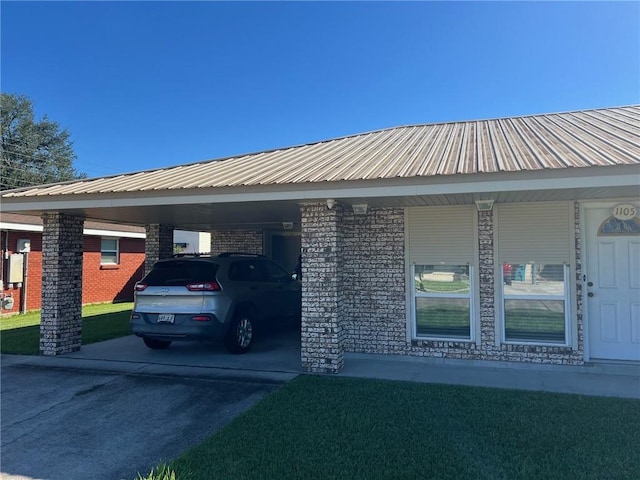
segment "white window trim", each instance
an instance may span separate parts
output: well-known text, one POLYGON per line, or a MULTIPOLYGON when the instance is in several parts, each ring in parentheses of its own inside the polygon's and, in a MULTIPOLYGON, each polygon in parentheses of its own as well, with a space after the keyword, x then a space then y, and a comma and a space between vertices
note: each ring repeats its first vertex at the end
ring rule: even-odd
POLYGON ((504 279, 503 275, 502 262, 497 263, 499 269, 500 289, 499 287, 500 309, 500 333, 502 343, 506 345, 526 345, 552 347, 569 347, 572 343, 572 332, 571 328, 572 324, 571 284, 571 270, 568 264, 563 264, 564 282, 564 292, 563 296, 557 295, 504 295, 504 279), (560 300, 561 298, 564 302, 564 310, 565 316, 564 321, 565 341, 562 343, 519 340, 506 340, 506 333, 505 311, 504 306, 505 300, 560 300))
MULTIPOLYGON (((443 295, 428 293, 421 293, 417 294, 414 283, 415 281, 415 265, 442 265, 441 263, 427 262, 414 263, 409 267, 410 302, 409 315, 411 338, 412 341, 436 341, 466 343, 476 343, 477 316, 476 299, 478 296, 476 277, 476 270, 473 265, 467 264, 469 268, 469 294, 451 294, 443 295), (416 298, 460 298, 469 299, 470 315, 469 314, 470 330, 470 338, 434 336, 418 336, 417 331, 417 325, 416 298)), ((457 263, 454 265, 461 265, 457 263)))
POLYGON ((115 237, 103 236, 101 239, 101 247, 100 252, 101 254, 100 265, 118 265, 120 264, 119 237, 115 237), (114 250, 103 250, 102 245, 102 240, 115 240, 116 244, 116 248, 114 252, 114 250), (108 262, 104 262, 102 257, 104 253, 112 253, 115 252, 116 256, 116 262, 114 263, 108 262))

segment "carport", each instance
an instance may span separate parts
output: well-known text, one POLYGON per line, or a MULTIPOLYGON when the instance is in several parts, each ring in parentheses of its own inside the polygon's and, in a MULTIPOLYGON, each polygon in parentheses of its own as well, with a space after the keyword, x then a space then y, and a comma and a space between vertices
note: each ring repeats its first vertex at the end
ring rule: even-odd
MULTIPOLYGON (((40 347, 42 355, 55 355, 80 350, 81 309, 82 235, 84 219, 146 226, 146 267, 173 254, 173 229, 212 232, 212 253, 242 250, 263 253, 265 239, 274 234, 299 234, 303 263, 303 303, 301 341, 301 368, 311 372, 338 372, 343 368, 345 351, 414 354, 419 346, 410 332, 409 286, 412 281, 405 250, 407 210, 416 207, 472 206, 480 237, 475 245, 479 252, 479 316, 484 330, 495 315, 493 284, 497 269, 494 259, 492 210, 480 207, 485 199, 497 203, 575 202, 577 212, 579 201, 637 197, 637 169, 640 159, 636 121, 640 112, 636 106, 616 109, 497 120, 400 127, 294 147, 155 170, 27 188, 2 192, 3 210, 43 216, 43 301, 40 347), (365 345, 369 338, 377 342, 369 351, 365 345), (393 331, 384 326, 393 322, 393 331)), ((485 337, 484 332, 475 341, 479 348, 493 348, 494 338, 485 337)), ((458 348, 434 342, 428 348, 458 348)), ((574 351, 581 353, 581 340, 576 340, 574 351)))

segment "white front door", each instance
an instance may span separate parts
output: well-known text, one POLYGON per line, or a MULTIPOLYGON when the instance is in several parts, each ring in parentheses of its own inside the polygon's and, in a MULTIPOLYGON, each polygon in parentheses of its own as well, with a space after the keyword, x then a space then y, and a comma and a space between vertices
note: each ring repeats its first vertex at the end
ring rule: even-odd
POLYGON ((586 262, 584 290, 586 306, 586 316, 588 340, 589 344, 588 355, 591 359, 640 361, 640 224, 638 203, 631 204, 636 210, 627 207, 625 215, 619 214, 617 219, 613 214, 614 206, 603 208, 585 208, 586 242, 586 262))

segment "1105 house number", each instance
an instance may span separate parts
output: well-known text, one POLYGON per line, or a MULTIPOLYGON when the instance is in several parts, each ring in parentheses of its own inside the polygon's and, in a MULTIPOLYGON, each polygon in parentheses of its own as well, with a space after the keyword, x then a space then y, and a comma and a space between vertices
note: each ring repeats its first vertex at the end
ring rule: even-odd
POLYGON ((613 207, 613 215, 615 219, 622 220, 629 220, 637 216, 638 208, 631 204, 620 204, 613 207))

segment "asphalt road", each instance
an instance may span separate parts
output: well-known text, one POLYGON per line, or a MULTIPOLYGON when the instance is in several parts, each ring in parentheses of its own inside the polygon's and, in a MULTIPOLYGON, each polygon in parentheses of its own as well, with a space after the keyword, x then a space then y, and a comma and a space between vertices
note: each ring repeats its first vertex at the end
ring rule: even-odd
POLYGON ((134 479, 138 472, 146 474, 155 466, 172 459, 218 430, 233 418, 285 383, 286 379, 246 375, 237 377, 227 374, 186 376, 182 373, 143 374, 125 371, 115 372, 86 369, 34 366, 15 361, 15 357, 3 357, 1 372, 1 427, 0 476, 3 480, 34 479, 60 480, 91 479, 134 479))

